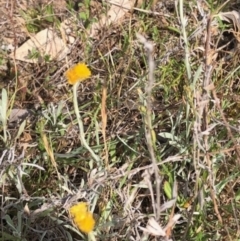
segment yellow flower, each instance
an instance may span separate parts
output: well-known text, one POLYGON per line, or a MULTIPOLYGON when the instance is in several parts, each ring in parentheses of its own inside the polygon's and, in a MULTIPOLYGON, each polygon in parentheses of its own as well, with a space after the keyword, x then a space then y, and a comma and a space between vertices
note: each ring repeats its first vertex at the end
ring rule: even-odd
POLYGON ((81 202, 71 207, 69 211, 71 215, 73 218, 84 219, 86 216, 86 214, 88 211, 87 203, 85 202, 81 202))
POLYGON ((82 232, 87 233, 91 232, 94 229, 95 221, 92 213, 88 211, 87 203, 83 202, 81 202, 71 207, 69 211, 72 217, 74 222, 76 225, 82 232))
POLYGON ((69 84, 73 85, 78 82, 81 81, 82 81, 90 77, 91 76, 91 72, 87 66, 83 63, 79 63, 77 64, 66 71, 65 75, 67 79, 69 84))
POLYGON ((87 212, 84 219, 83 219, 76 217, 74 220, 75 223, 82 232, 87 233, 91 232, 94 229, 95 221, 92 214, 93 213, 87 212))

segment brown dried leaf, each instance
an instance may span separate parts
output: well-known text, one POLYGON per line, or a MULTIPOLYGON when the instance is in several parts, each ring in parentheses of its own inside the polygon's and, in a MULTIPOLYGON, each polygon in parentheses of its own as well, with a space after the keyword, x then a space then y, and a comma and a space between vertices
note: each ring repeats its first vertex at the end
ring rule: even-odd
POLYGON ((27 118, 27 115, 28 117, 31 113, 31 111, 26 109, 12 109, 9 117, 9 123, 14 123, 12 122, 16 123, 21 121, 27 118))
POLYGON ((160 236, 165 237, 166 235, 166 233, 164 229, 160 226, 156 220, 153 217, 148 220, 148 223, 146 228, 144 228, 141 227, 139 228, 146 232, 152 235, 156 236, 160 236))
POLYGON ((14 52, 10 54, 10 57, 19 60, 26 62, 32 63, 36 63, 40 60, 35 58, 33 59, 29 58, 29 54, 34 51, 34 50, 39 52, 42 58, 43 56, 49 55, 51 59, 55 59, 59 60, 67 54, 68 50, 68 48, 64 43, 62 39, 58 37, 56 33, 52 30, 48 29, 44 29, 36 34, 37 35, 30 35, 30 39, 26 41, 23 45, 16 49, 16 52, 14 56, 14 52))
POLYGON ((103 29, 101 28, 111 25, 109 24, 119 23, 128 12, 134 7, 135 1, 131 0, 114 0, 110 1, 107 1, 112 5, 106 15, 103 15, 101 19, 97 22, 93 24, 92 25, 89 31, 89 36, 92 38, 96 37, 99 30, 99 29, 103 29))
POLYGON ((221 12, 216 16, 219 16, 220 19, 225 21, 230 22, 231 19, 232 24, 233 22, 234 28, 236 31, 240 31, 240 13, 234 10, 233 11, 227 12, 221 12))

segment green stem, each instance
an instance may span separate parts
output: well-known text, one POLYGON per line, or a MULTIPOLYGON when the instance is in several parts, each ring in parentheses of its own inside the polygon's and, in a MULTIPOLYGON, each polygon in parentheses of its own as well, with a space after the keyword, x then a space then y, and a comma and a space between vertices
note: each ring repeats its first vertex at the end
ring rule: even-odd
POLYGON ((95 236, 93 232, 90 232, 88 235, 88 240, 91 241, 96 241, 96 240, 95 236))
POLYGON ((97 162, 101 161, 100 160, 100 159, 94 152, 88 144, 85 138, 85 136, 83 124, 81 116, 79 111, 77 97, 77 91, 79 84, 79 82, 73 85, 73 100, 75 113, 78 121, 79 129, 80 135, 79 133, 80 140, 82 144, 90 153, 93 159, 97 162))

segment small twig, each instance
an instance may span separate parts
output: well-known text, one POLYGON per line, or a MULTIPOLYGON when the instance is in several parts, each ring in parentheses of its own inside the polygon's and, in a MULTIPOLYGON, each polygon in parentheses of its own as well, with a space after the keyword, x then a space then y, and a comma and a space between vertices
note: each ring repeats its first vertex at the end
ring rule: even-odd
MULTIPOLYGON (((207 35, 205 47, 205 74, 203 82, 203 88, 202 86, 203 91, 202 100, 206 104, 203 104, 203 110, 202 114, 203 120, 201 128, 203 132, 204 131, 208 130, 208 125, 209 119, 208 121, 209 99, 209 87, 211 82, 210 80, 212 75, 213 67, 212 62, 215 51, 211 49, 210 45, 211 39, 211 28, 212 16, 210 15, 208 20, 207 29, 207 35)), ((219 211, 217 201, 215 196, 215 192, 213 186, 213 182, 212 161, 211 163, 209 152, 208 135, 204 135, 203 139, 205 151, 205 155, 206 161, 208 165, 209 170, 210 186, 210 192, 214 207, 214 209, 220 223, 222 224, 223 222, 222 218, 219 211)))
POLYGON ((133 10, 141 12, 148 14, 159 15, 159 16, 170 17, 170 15, 168 14, 160 13, 155 11, 147 10, 135 7, 130 8, 130 7, 122 5, 124 4, 119 4, 113 1, 107 0, 105 1, 111 4, 116 6, 121 7, 124 9, 129 10, 133 10))
POLYGON ((107 118, 106 107, 107 92, 107 88, 106 83, 104 83, 102 89, 102 97, 101 108, 102 124, 102 131, 104 143, 105 155, 105 165, 108 170, 109 165, 108 154, 108 149, 106 137, 107 118))
POLYGON ((154 74, 155 65, 153 57, 153 52, 154 48, 153 44, 145 39, 142 35, 138 34, 137 35, 137 36, 139 40, 144 46, 145 47, 148 59, 149 70, 148 81, 145 86, 146 102, 146 113, 144 114, 145 126, 145 134, 148 148, 153 166, 154 174, 155 172, 156 188, 156 210, 155 217, 156 215, 156 220, 159 220, 160 214, 160 188, 161 180, 154 150, 154 145, 155 145, 154 141, 153 141, 155 137, 154 138, 155 133, 152 126, 152 119, 151 121, 152 113, 152 92, 154 85, 155 81, 154 74))
POLYGON ((15 72, 16 80, 18 80, 18 76, 17 72, 18 73, 16 61, 15 57, 16 55, 16 51, 18 43, 16 32, 16 29, 14 28, 13 13, 14 10, 16 6, 16 2, 17 1, 13 0, 11 2, 11 9, 10 14, 8 10, 8 16, 13 29, 13 33, 14 47, 14 59, 13 57, 14 64, 14 68, 15 72))

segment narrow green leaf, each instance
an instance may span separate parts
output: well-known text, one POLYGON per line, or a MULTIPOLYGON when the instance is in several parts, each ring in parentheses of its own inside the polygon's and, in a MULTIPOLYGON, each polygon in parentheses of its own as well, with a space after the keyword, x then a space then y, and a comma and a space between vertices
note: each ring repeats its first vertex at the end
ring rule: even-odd
POLYGON ((170 182, 165 181, 164 184, 164 191, 167 197, 170 199, 172 198, 172 189, 169 183, 170 182))

